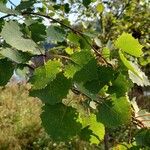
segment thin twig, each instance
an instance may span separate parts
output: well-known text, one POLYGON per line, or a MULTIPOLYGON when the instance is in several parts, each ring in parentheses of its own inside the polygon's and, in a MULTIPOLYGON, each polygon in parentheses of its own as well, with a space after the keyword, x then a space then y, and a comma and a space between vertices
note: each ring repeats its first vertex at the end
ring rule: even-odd
POLYGON ((14 15, 15 14, 7 14, 7 15, 0 17, 0 20, 2 20, 6 18, 14 15))
POLYGON ((139 120, 132 116, 132 119, 133 123, 134 123, 141 128, 145 128, 145 125, 139 120))
POLYGON ((52 20, 54 22, 58 23, 63 26, 69 29, 76 34, 77 34, 83 38, 86 42, 94 51, 107 65, 112 67, 112 65, 108 62, 107 61, 95 47, 91 44, 90 43, 85 36, 84 33, 80 32, 81 31, 76 30, 73 28, 67 25, 62 22, 47 15, 42 14, 38 13, 30 12, 23 12, 22 15, 33 15, 42 17, 52 20))
POLYGON ((28 64, 23 64, 26 66, 30 69, 34 71, 35 68, 32 66, 28 64))
POLYGON ((63 55, 53 54, 50 56, 61 58, 68 60, 70 60, 72 59, 68 57, 63 55))
MULTIPOLYGON (((52 20, 54 22, 58 23, 63 26, 67 28, 68 29, 69 29, 76 34, 82 37, 91 48, 93 49, 97 56, 98 56, 106 63, 104 64, 108 64, 107 65, 112 67, 112 66, 101 54, 87 39, 85 36, 85 34, 77 30, 76 30, 73 28, 67 25, 62 22, 47 15, 42 14, 38 13, 30 12, 22 12, 22 15, 33 15, 42 17, 52 20)), ((10 16, 15 16, 15 14, 9 14, 0 18, 1 19, 3 19, 10 16)))
POLYGON ((78 33, 80 32, 76 30, 65 24, 58 20, 51 17, 50 16, 38 13, 30 12, 23 12, 22 15, 32 15, 39 16, 52 20, 54 22, 58 23, 71 30, 76 33, 78 33))
POLYGON ((15 7, 17 6, 10 0, 8 0, 9 3, 15 7))
POLYGON ((104 143, 105 150, 109 150, 108 141, 108 134, 107 127, 105 130, 104 143))

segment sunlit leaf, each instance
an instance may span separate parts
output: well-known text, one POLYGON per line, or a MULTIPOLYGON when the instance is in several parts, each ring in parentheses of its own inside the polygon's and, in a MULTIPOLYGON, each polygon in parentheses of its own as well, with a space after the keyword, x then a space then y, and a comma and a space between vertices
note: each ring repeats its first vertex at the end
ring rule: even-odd
POLYGON ((72 64, 67 64, 69 65, 66 65, 64 72, 64 76, 68 78, 73 78, 76 72, 80 70, 80 66, 72 64))
POLYGON ((140 57, 143 53, 142 50, 143 46, 139 43, 137 39, 133 39, 135 38, 131 36, 133 35, 126 33, 124 33, 120 36, 119 36, 115 43, 115 46, 125 52, 131 55, 136 57, 140 57))
POLYGON ((90 114, 89 116, 87 115, 83 116, 82 114, 80 121, 81 120, 83 128, 80 135, 82 139, 88 141, 93 144, 99 144, 104 138, 105 133, 105 129, 103 124, 99 122, 97 122, 96 117, 94 114, 90 114))
POLYGON ((47 62, 45 63, 47 64, 43 64, 45 65, 36 69, 35 70, 35 71, 31 79, 30 80, 31 84, 33 85, 32 88, 33 89, 41 89, 46 87, 49 83, 55 79, 57 74, 61 71, 61 64, 62 66, 61 62, 60 62, 56 60, 52 61, 51 60, 47 62))
POLYGON ((129 70, 128 72, 129 74, 129 78, 133 81, 131 82, 135 83, 140 86, 149 86, 150 85, 150 81, 149 81, 147 76, 145 74, 139 67, 137 64, 133 63, 132 64, 132 65, 136 71, 137 73, 138 71, 138 77, 136 74, 129 70))
POLYGON ((70 55, 74 53, 72 48, 71 47, 67 47, 65 50, 66 53, 70 55))
POLYGON ((134 67, 132 62, 127 60, 124 55, 120 50, 119 53, 120 58, 125 66, 132 72, 137 76, 139 76, 140 77, 138 72, 134 67))
POLYGON ((102 3, 100 3, 96 6, 96 10, 100 13, 102 13, 104 11, 104 7, 102 3))

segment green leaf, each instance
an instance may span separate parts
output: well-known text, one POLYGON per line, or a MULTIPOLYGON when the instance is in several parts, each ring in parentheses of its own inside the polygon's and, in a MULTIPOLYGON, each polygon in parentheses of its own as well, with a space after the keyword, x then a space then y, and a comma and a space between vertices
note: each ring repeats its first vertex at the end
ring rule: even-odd
POLYGON ((136 71, 135 69, 132 62, 128 61, 125 57, 121 51, 119 51, 119 54, 120 58, 125 66, 136 75, 139 76, 138 73, 137 69, 136 71))
POLYGON ((123 143, 118 143, 118 144, 116 144, 113 146, 112 150, 139 150, 139 148, 137 148, 137 147, 135 148, 135 146, 132 145, 132 144, 129 144, 129 143, 123 142, 123 143), (134 147, 134 148, 133 147, 134 147), (133 148, 133 149, 132 148, 133 148))
POLYGON ((65 47, 65 51, 68 55, 72 55, 74 53, 73 48, 69 47, 67 47, 66 49, 65 47))
POLYGON ((92 144, 99 144, 104 138, 105 133, 105 129, 103 124, 99 122, 97 122, 96 117, 94 114, 90 114, 90 116, 86 116, 84 114, 84 116, 82 115, 80 120, 81 120, 83 128, 80 135, 82 139, 88 141, 92 144))
POLYGON ((8 14, 17 14, 15 15, 19 14, 16 10, 10 9, 5 6, 1 1, 0 3, 0 12, 8 14))
POLYGON ((5 24, 2 30, 1 35, 6 42, 7 43, 13 47, 17 49, 22 51, 23 52, 29 52, 35 54, 40 54, 40 52, 37 47, 36 43, 34 43, 31 39, 27 39, 23 38, 23 34, 20 30, 20 28, 17 22, 13 21, 9 21, 11 22, 5 22, 5 24), (12 37, 13 34, 13 39, 12 37))
POLYGON ((59 73, 56 78, 57 79, 55 79, 51 82, 43 89, 35 90, 31 90, 30 92, 30 96, 37 97, 41 99, 44 103, 50 104, 52 105, 58 103, 62 101, 62 99, 66 97, 71 86, 71 80, 69 80, 65 77, 64 77, 62 73, 59 73))
POLYGON ((140 57, 143 53, 142 50, 143 46, 141 45, 140 44, 137 39, 133 39, 135 38, 131 36, 133 35, 126 33, 124 33, 120 36, 119 36, 115 43, 115 46, 125 52, 131 55, 136 57, 140 57))
POLYGON ((115 93, 116 93, 117 98, 118 97, 125 96, 126 95, 126 91, 127 93, 130 89, 131 88, 130 83, 126 77, 127 76, 122 75, 124 74, 118 74, 120 75, 116 78, 117 79, 112 81, 112 87, 111 85, 108 89, 108 93, 112 94, 115 93))
POLYGON ((2 54, 4 56, 17 63, 24 63, 30 60, 31 58, 31 56, 27 53, 15 50, 16 49, 9 48, 5 48, 1 50, 0 49, 0 54, 2 54))
POLYGON ((60 61, 54 60, 53 61, 49 60, 45 65, 36 69, 30 81, 33 86, 32 85, 32 89, 41 89, 46 87, 49 83, 55 79, 57 74, 61 71, 61 67, 62 65, 60 61))
POLYGON ((49 105, 45 105, 43 108, 43 113, 41 114, 42 124, 44 127, 46 131, 53 140, 59 141, 63 141, 70 140, 79 133, 81 129, 81 125, 78 120, 79 120, 79 118, 78 114, 74 108, 65 106, 65 105, 62 104, 58 104, 54 106, 49 105))
POLYGON ((86 7, 88 7, 88 6, 91 2, 91 0, 82 0, 83 5, 86 7))
POLYGON ((46 26, 41 23, 37 22, 32 24, 29 26, 29 28, 31 32, 31 36, 32 38, 35 42, 44 41, 46 36, 46 26))
POLYGON ((107 127, 116 127, 122 125, 128 124, 131 120, 131 108, 130 103, 129 103, 127 98, 125 97, 116 98, 114 95, 111 100, 105 100, 102 104, 101 103, 98 107, 97 120, 101 122, 107 127))
POLYGON ((25 66, 21 64, 22 65, 17 65, 17 68, 15 70, 15 74, 22 80, 27 81, 29 78, 29 74, 31 74, 31 72, 30 68, 25 66))
POLYGON ((129 78, 133 81, 131 82, 135 83, 140 86, 146 86, 150 85, 150 83, 147 76, 146 76, 144 72, 141 71, 141 70, 136 63, 133 63, 129 61, 126 59, 121 51, 119 51, 119 54, 121 59, 125 66, 129 69, 128 74, 129 72, 129 78))
POLYGON ((0 19, 0 33, 1 31, 3 26, 5 22, 3 21, 5 20, 0 19))
POLYGON ((69 64, 65 66, 64 75, 65 77, 69 78, 73 78, 76 72, 80 70, 81 67, 77 65, 71 64, 69 64))
MULTIPOLYGON (((87 89, 85 85, 82 83, 76 83, 74 84, 78 91, 79 91, 88 97, 93 100, 98 100, 98 97, 95 91, 95 89, 94 88, 94 92, 93 93, 93 88, 92 90, 93 86, 93 84, 91 87, 91 83, 90 85, 90 89, 87 89)), ((95 88, 96 88, 98 87, 94 87, 95 88)), ((95 82, 94 81, 94 83, 95 83, 95 82)), ((97 85, 96 84, 96 86, 97 86, 97 85)), ((98 89, 96 89, 96 90, 97 90, 98 89)))
POLYGON ((6 59, 0 59, 0 86, 2 86, 6 85, 8 81, 9 81, 13 74, 14 68, 13 64, 11 63, 13 62, 11 62, 6 59))
POLYGON ((16 7, 16 10, 20 11, 24 10, 28 10, 29 11, 30 9, 30 12, 33 8, 34 3, 35 5, 36 0, 22 0, 20 4, 16 7), (32 7, 32 8, 31 9, 31 7, 32 7))
POLYGON ((141 129, 137 134, 135 137, 135 138, 137 145, 143 146, 147 146, 150 147, 150 129, 141 129))
MULTIPOLYGON (((85 74, 84 73, 81 77, 83 78, 82 83, 76 82, 75 83, 76 86, 79 91, 81 91, 81 93, 83 93, 89 97, 94 100, 98 100, 98 94, 101 89, 106 85, 110 85, 109 84, 110 81, 115 79, 115 74, 116 72, 110 67, 102 66, 98 66, 100 67, 96 68, 97 73, 96 74, 92 71, 90 71, 90 72, 95 74, 94 77, 92 73, 91 79, 87 80, 89 78, 87 77, 86 76, 87 76, 91 74, 89 72, 85 74), (84 77, 84 75, 85 76, 85 80, 84 77)), ((80 80, 80 77, 79 78, 80 80)))
POLYGON ((67 38, 69 41, 70 42, 78 46, 79 45, 79 41, 80 37, 74 33, 72 33, 72 32, 68 34, 67 38))
POLYGON ((97 61, 94 59, 91 60, 78 71, 76 73, 74 76, 73 80, 76 82, 80 82, 78 83, 82 82, 85 83, 85 82, 94 80, 98 79, 97 68, 97 61))
POLYGON ((102 85, 98 79, 97 80, 93 80, 86 82, 83 86, 92 94, 90 95, 95 94, 99 94, 99 92, 103 86, 103 83, 102 85))
POLYGON ((48 41, 49 41, 52 42, 50 41, 57 42, 61 42, 65 40, 65 36, 66 36, 65 32, 61 27, 52 25, 48 27, 46 32, 47 32, 48 41))
POLYGON ((91 50, 91 46, 92 42, 91 38, 87 36, 83 36, 85 37, 80 37, 79 41, 80 45, 80 48, 83 50, 91 50))
POLYGON ((102 3, 100 3, 96 6, 96 10, 100 13, 102 13, 104 11, 104 7, 102 3))
POLYGON ((65 4, 64 5, 64 9, 66 13, 69 13, 70 9, 69 4, 67 3, 65 4))
POLYGON ((98 78, 100 83, 104 85, 109 84, 109 82, 115 79, 116 71, 114 71, 112 67, 100 66, 98 68, 98 78))
POLYGON ((110 49, 106 47, 104 49, 103 47, 102 53, 103 57, 108 60, 110 59, 110 49))
POLYGON ((68 64, 65 69, 64 75, 68 78, 73 78, 74 76, 74 80, 79 82, 82 81, 84 82, 92 80, 96 78, 97 78, 97 63, 94 57, 95 56, 92 56, 91 52, 87 51, 79 51, 81 52, 76 52, 71 55, 71 59, 75 64, 71 63, 73 64, 68 64))
POLYGON ((140 60, 140 65, 145 66, 149 64, 150 64, 150 56, 149 54, 146 58, 144 57, 140 57, 139 62, 140 60))
POLYGON ((75 64, 76 65, 71 64, 71 65, 69 64, 65 70, 65 75, 68 77, 73 77, 73 80, 76 82, 85 82, 90 81, 94 79, 97 79, 98 78, 97 73, 97 62, 92 54, 88 51, 80 51, 82 52, 77 52, 72 55, 71 54, 71 59, 75 64))
POLYGON ((92 52, 86 51, 79 51, 81 52, 77 52, 72 55, 71 56, 72 61, 76 64, 77 64, 81 67, 88 63, 88 62, 94 58, 92 54, 90 53, 92 52))
POLYGON ((133 81, 131 82, 135 83, 140 86, 149 86, 150 84, 150 80, 149 82, 148 78, 143 71, 139 68, 138 64, 134 63, 132 63, 132 65, 137 72, 138 72, 138 76, 129 70, 128 72, 129 74, 129 78, 133 81))
POLYGON ((1 3, 6 4, 7 2, 7 0, 1 0, 0 4, 1 3))

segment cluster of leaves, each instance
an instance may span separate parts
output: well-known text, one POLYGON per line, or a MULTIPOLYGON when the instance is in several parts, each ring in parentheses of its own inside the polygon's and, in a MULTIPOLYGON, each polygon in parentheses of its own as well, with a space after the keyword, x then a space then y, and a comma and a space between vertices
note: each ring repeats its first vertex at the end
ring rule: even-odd
POLYGON ((9 81, 14 72, 22 72, 21 74, 27 78, 29 83, 31 83, 30 96, 37 97, 45 104, 41 116, 42 123, 45 129, 52 139, 56 141, 67 141, 76 137, 97 145, 100 141, 107 140, 107 129, 124 125, 128 125, 133 121, 141 128, 145 128, 140 130, 136 137, 136 143, 139 147, 146 146, 150 146, 148 141, 142 139, 148 139, 149 135, 149 130, 147 125, 133 115, 136 111, 131 107, 131 103, 128 97, 129 92, 134 83, 140 86, 146 86, 150 85, 148 78, 141 69, 137 59, 143 55, 142 48, 144 47, 131 34, 124 32, 110 43, 102 27, 100 32, 96 27, 89 27, 84 24, 80 29, 75 25, 70 23, 69 17, 76 9, 72 10, 74 5, 77 5, 77 10, 79 9, 86 14, 86 19, 90 18, 87 13, 93 6, 96 10, 94 14, 99 16, 106 15, 104 12, 105 5, 94 0, 72 1, 68 1, 68 3, 53 1, 40 1, 41 7, 34 7, 34 3, 40 3, 36 0, 32 1, 23 1, 13 9, 8 9, 2 1, 0 4, 0 11, 7 14, 0 19, 1 42, 0 53, 0 85, 3 86, 9 81), (78 102, 73 99, 70 101, 64 98, 75 94, 79 98, 78 102), (102 33, 104 40, 102 44, 99 34, 102 33), (45 19, 50 20, 49 25, 45 19))
POLYGON ((3 150, 12 150, 12 148, 18 150, 22 150, 22 149, 26 150, 31 149, 66 149, 79 149, 78 146, 79 145, 82 147, 86 147, 91 149, 95 149, 97 150, 98 145, 91 145, 88 143, 80 141, 75 139, 74 141, 65 143, 63 142, 57 143, 53 142, 49 136, 46 133, 41 125, 40 115, 41 111, 42 102, 38 99, 37 98, 29 97, 29 91, 30 85, 28 84, 18 84, 14 81, 11 81, 5 88, 1 87, 0 88, 0 142, 0 149, 3 150))

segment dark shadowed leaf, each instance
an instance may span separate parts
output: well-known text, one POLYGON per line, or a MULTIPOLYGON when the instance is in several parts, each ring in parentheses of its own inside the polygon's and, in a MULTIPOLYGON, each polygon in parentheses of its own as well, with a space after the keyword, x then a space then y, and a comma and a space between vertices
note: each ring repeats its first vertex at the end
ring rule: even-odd
POLYGON ((88 6, 91 2, 91 0, 82 0, 83 5, 86 7, 88 7, 88 6))
POLYGON ((47 30, 47 36, 48 38, 46 39, 50 42, 53 42, 51 41, 56 42, 62 42, 65 38, 65 32, 61 27, 52 25, 48 27, 47 30))
POLYGON ((78 114, 74 108, 65 106, 66 105, 60 104, 58 104, 53 106, 49 105, 45 105, 43 108, 43 112, 41 115, 42 123, 46 131, 53 140, 59 141, 63 141, 70 140, 75 136, 77 135, 77 134, 81 129, 81 125, 79 121, 78 114))
POLYGON ((57 75, 56 79, 55 79, 51 82, 44 88, 39 90, 31 90, 30 93, 31 96, 40 98, 44 103, 53 104, 59 103, 63 100, 62 99, 66 97, 71 86, 71 81, 69 80, 60 73, 60 74, 57 75))
POLYGON ((13 64, 11 63, 13 62, 11 62, 6 59, 0 59, 0 86, 2 86, 6 85, 8 81, 9 81, 13 74, 14 68, 13 64))
POLYGON ((137 145, 143 146, 147 146, 150 147, 150 129, 141 129, 136 135, 135 137, 137 145))
POLYGON ((107 127, 116 127, 120 125, 127 124, 131 121, 131 107, 129 102, 127 98, 125 97, 116 98, 114 95, 111 100, 105 100, 103 103, 99 105, 98 110, 99 110, 97 114, 97 120, 101 122, 107 127))

